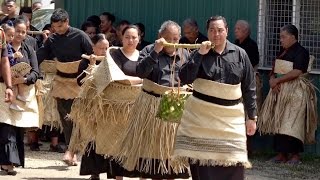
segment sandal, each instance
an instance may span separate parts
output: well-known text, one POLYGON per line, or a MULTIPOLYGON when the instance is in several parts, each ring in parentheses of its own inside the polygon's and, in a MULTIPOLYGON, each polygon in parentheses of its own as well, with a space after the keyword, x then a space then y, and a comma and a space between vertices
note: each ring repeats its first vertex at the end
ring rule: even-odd
POLYGON ((288 162, 287 160, 287 164, 293 165, 297 165, 302 164, 302 161, 299 159, 294 158, 290 159, 288 162))
POLYGON ((287 161, 283 159, 279 159, 278 157, 274 157, 270 159, 269 162, 276 163, 284 163, 287 161))

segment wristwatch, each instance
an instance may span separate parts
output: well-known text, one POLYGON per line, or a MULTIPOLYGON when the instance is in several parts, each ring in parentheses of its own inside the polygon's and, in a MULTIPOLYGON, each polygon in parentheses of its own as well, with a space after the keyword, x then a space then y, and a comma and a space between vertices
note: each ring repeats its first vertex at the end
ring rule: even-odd
POLYGON ((27 83, 27 78, 24 78, 24 83, 27 83))

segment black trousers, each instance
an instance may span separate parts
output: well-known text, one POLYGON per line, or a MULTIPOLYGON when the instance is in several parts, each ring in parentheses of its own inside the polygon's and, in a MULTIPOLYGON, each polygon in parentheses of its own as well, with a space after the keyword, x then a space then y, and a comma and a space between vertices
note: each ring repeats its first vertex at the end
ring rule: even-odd
POLYGON ((190 164, 190 168, 192 177, 193 180, 244 180, 244 167, 239 165, 240 166, 232 166, 228 167, 218 166, 201 166, 198 164, 190 164))
POLYGON ((66 145, 69 145, 72 132, 73 126, 73 124, 71 120, 68 116, 69 112, 70 114, 72 104, 74 100, 75 99, 70 99, 68 100, 56 98, 58 111, 59 113, 61 122, 63 129, 66 145))

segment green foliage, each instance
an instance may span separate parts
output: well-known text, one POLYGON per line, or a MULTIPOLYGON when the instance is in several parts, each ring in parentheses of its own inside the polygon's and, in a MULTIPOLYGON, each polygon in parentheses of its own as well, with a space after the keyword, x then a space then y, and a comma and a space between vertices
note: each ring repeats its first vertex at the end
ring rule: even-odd
POLYGON ((180 122, 180 120, 182 116, 186 99, 191 95, 189 94, 178 94, 177 92, 171 91, 167 91, 162 97, 159 107, 158 111, 157 116, 158 117, 165 121, 174 122, 180 122))

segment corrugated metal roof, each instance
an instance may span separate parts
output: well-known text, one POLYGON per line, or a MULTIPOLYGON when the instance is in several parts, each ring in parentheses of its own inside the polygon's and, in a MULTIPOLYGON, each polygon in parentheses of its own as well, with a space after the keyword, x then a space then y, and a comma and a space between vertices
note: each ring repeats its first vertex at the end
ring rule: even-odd
POLYGON ((236 20, 241 19, 248 20, 252 27, 253 37, 254 39, 256 36, 256 31, 258 12, 258 0, 220 0, 222 1, 213 0, 136 0, 64 0, 64 7, 70 14, 71 25, 79 28, 81 24, 89 15, 98 15, 104 12, 112 12, 116 17, 116 23, 123 19, 129 20, 131 23, 142 22, 146 27, 146 40, 153 41, 157 36, 157 32, 162 22, 169 19, 178 22, 180 25, 184 19, 191 17, 197 20, 201 31, 206 35, 205 24, 206 20, 211 16, 216 15, 220 15, 225 16, 230 26, 229 35, 231 41, 233 41, 233 27, 236 20))

